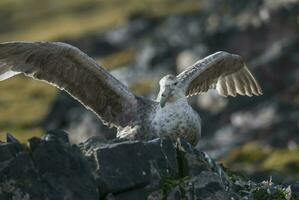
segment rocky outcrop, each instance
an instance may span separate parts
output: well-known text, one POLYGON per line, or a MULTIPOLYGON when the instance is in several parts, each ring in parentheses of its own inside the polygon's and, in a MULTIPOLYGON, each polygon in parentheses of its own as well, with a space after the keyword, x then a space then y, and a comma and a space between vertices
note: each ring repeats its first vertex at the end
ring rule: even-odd
POLYGON ((7 142, 0 144, 0 156, 1 160, 0 167, 0 199, 7 200, 11 199, 16 200, 36 200, 47 199, 51 200, 62 199, 72 199, 76 200, 83 199, 99 199, 99 194, 97 186, 87 161, 81 153, 78 147, 69 145, 68 138, 65 132, 57 131, 49 134, 45 135, 43 139, 33 138, 28 141, 28 146, 23 146, 16 140, 9 136, 7 142))
POLYGON ((195 149, 188 143, 183 140, 156 139, 149 141, 114 141, 104 142, 94 137, 79 145, 70 145, 66 132, 60 131, 50 131, 42 138, 33 138, 29 140, 27 146, 21 144, 8 133, 6 143, 0 143, 0 199, 7 200, 13 199, 17 200, 42 199, 56 200, 63 199, 79 200, 84 199, 94 200, 105 199, 109 200, 142 199, 200 199, 204 200, 211 199, 215 200, 230 199, 256 199, 255 195, 275 197, 269 195, 279 195, 280 199, 291 199, 292 189, 296 190, 296 185, 289 187, 275 186, 271 181, 258 184, 246 181, 234 175, 228 176, 226 172, 206 154, 195 149))

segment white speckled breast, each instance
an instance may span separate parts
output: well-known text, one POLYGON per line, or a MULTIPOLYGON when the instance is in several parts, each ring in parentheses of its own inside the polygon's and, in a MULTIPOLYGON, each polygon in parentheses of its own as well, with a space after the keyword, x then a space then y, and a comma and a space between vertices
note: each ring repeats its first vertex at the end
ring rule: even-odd
POLYGON ((157 135, 161 137, 166 136, 170 136, 175 138, 179 137, 184 138, 192 144, 196 144, 200 136, 201 132, 201 121, 199 115, 194 111, 185 98, 182 98, 174 102, 168 103, 162 108, 158 106, 155 113, 153 113, 152 118, 151 126, 153 130, 157 135))

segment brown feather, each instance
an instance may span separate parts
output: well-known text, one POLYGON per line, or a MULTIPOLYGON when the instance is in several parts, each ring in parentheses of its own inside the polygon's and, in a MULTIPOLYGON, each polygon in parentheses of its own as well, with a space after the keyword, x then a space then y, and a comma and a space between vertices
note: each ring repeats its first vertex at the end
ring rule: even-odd
POLYGON ((227 96, 236 96, 237 94, 250 96, 254 95, 258 95, 262 94, 261 89, 259 85, 253 76, 247 68, 244 63, 240 56, 231 54, 224 52, 217 52, 197 62, 193 65, 189 67, 184 71, 176 77, 181 81, 181 82, 184 87, 187 96, 196 95, 194 94, 205 92, 212 88, 216 88, 220 95, 227 96))
POLYGON ((7 76, 8 73, 23 73, 36 79, 47 81, 53 85, 65 90, 84 105, 95 112, 102 120, 113 123, 117 126, 125 126, 131 121, 137 106, 137 101, 134 95, 121 83, 100 66, 92 59, 75 47, 62 43, 38 42, 34 43, 28 42, 13 42, 9 43, 0 43, 0 80, 4 80, 12 76, 7 76))

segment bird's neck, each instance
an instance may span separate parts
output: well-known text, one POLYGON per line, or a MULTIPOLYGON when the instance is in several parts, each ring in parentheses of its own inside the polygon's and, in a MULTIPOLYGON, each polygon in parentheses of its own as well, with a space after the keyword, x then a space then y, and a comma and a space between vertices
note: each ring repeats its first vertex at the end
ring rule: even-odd
MULTIPOLYGON (((187 101, 187 99, 183 91, 177 90, 176 90, 174 95, 169 96, 168 100, 169 99, 171 101, 176 101, 182 99, 186 99, 187 101)), ((159 102, 161 101, 163 91, 160 90, 157 96, 156 101, 159 102)))
POLYGON ((186 104, 188 104, 187 98, 185 96, 181 96, 177 97, 172 96, 170 97, 169 97, 164 107, 173 107, 180 106, 186 104))

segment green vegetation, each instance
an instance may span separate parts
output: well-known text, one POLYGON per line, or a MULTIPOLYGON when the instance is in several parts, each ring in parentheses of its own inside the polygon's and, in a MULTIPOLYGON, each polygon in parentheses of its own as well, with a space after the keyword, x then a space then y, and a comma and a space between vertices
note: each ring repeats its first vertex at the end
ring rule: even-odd
POLYGON ((51 0, 38 1, 36 0, 1 0, 0 5, 0 19, 3 29, 0 28, 0 41, 19 40, 53 40, 61 38, 75 38, 84 34, 92 32, 99 32, 111 27, 125 23, 129 16, 135 13, 143 13, 152 16, 161 16, 173 13, 189 11, 194 10, 198 10, 198 6, 193 6, 199 3, 194 0, 182 1, 164 0, 145 0, 141 1, 137 0, 111 0, 107 1, 101 0, 75 0, 71 1, 51 0))
POLYGON ((263 188, 258 188, 252 192, 253 194, 253 198, 256 200, 290 200, 290 195, 286 189, 277 189, 271 192, 267 191, 267 189, 263 188))
POLYGON ((222 161, 224 164, 226 166, 232 170, 239 171, 244 171, 250 174, 256 172, 269 172, 274 171, 279 173, 284 176, 287 176, 286 179, 288 178, 291 180, 298 178, 299 168, 299 148, 291 149, 292 150, 286 149, 279 149, 264 147, 257 143, 249 143, 241 147, 239 147, 231 151, 222 161))
MULTIPOLYGON (((161 186, 162 190, 161 188, 162 198, 165 199, 166 199, 168 195, 171 190, 178 186, 180 188, 181 188, 183 184, 184 185, 187 180, 191 178, 187 176, 186 177, 177 179, 164 178, 162 182, 162 188, 161 186)), ((184 189, 180 190, 183 191, 183 190, 184 189)))
POLYGON ((33 136, 37 136, 41 135, 42 131, 39 126, 40 120, 42 120, 46 113, 49 105, 53 100, 55 98, 57 89, 51 85, 50 87, 45 83, 38 81, 32 80, 23 76, 19 76, 2 82, 1 81, 0 94, 0 140, 4 140, 6 132, 10 132, 17 136, 21 141, 26 141, 26 139, 33 136))

